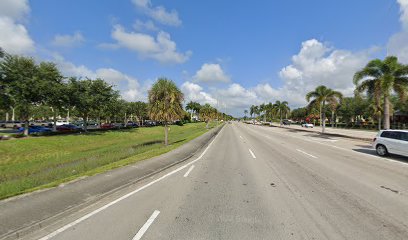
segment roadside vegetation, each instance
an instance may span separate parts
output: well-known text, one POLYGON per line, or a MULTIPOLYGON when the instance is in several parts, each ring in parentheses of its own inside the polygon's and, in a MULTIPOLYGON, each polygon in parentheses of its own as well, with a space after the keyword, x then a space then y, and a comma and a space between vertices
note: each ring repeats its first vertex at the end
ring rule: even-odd
POLYGON ((389 56, 383 60, 377 59, 371 61, 362 69, 354 74, 354 78, 349 80, 354 82, 355 86, 355 94, 351 97, 344 97, 342 93, 336 91, 325 86, 319 86, 314 90, 308 93, 305 97, 309 104, 304 107, 293 109, 278 107, 281 102, 253 105, 248 109, 244 109, 244 120, 248 119, 247 114, 253 120, 269 122, 280 122, 282 125, 282 116, 287 119, 289 118, 299 123, 306 123, 319 124, 322 128, 324 134, 326 123, 329 123, 333 127, 367 129, 373 130, 390 129, 408 129, 408 65, 399 63, 397 57, 389 56))
MULTIPOLYGON (((23 140, 13 140, 0 142, 0 199, 47 187, 55 186, 61 183, 75 179, 82 176, 91 175, 163 154, 174 149, 206 132, 205 123, 189 123, 183 126, 173 125, 169 126, 169 144, 166 148, 163 143, 163 127, 143 128, 79 134, 28 138, 23 140)), ((216 126, 217 122, 211 122, 210 127, 216 126)))

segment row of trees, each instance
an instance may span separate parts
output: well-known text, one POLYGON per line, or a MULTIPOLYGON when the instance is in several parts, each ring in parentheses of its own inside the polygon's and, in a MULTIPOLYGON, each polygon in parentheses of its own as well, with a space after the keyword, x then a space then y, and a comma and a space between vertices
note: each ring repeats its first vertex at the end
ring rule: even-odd
POLYGON ((219 111, 207 104, 202 106, 198 103, 194 102, 187 103, 186 110, 190 111, 190 116, 183 108, 183 94, 172 81, 164 78, 159 79, 148 92, 148 103, 142 102, 128 102, 122 99, 114 87, 102 79, 80 79, 73 77, 64 77, 53 62, 44 62, 36 63, 33 58, 8 54, 0 49, 0 113, 5 115, 8 121, 10 111, 13 122, 18 115, 18 119, 25 122, 25 135, 28 135, 29 120, 49 120, 51 115, 54 122, 53 126, 55 131, 57 118, 63 116, 68 120, 73 119, 79 119, 83 121, 84 130, 87 131, 88 120, 92 119, 100 125, 101 121, 109 122, 113 121, 127 123, 128 120, 136 120, 143 124, 143 119, 149 119, 163 123, 165 131, 165 144, 168 145, 168 125, 177 120, 190 119, 193 113, 199 114, 200 118, 208 123, 215 119, 229 119, 233 117, 219 111))
POLYGON ((280 120, 280 124, 282 124, 283 118, 287 118, 289 113, 290 113, 290 109, 287 101, 275 101, 277 102, 273 103, 262 104, 258 106, 253 104, 250 108, 249 113, 248 110, 244 110, 245 119, 248 113, 250 114, 251 118, 259 116, 257 117, 263 118, 264 121, 272 121, 272 119, 279 118, 280 120))
MULTIPOLYGON (((340 116, 341 120, 347 124, 351 122, 358 122, 364 119, 372 119, 372 122, 377 121, 378 128, 389 129, 391 112, 397 110, 408 115, 408 102, 406 98, 408 93, 408 65, 399 63, 397 57, 389 56, 383 60, 377 59, 371 61, 362 69, 355 74, 353 80, 356 87, 355 96, 343 98, 343 94, 325 86, 318 86, 315 90, 310 92, 306 95, 306 99, 309 103, 307 107, 295 109, 290 114, 293 119, 309 121, 319 119, 322 126, 322 131, 324 134, 327 115, 331 115, 330 120, 332 127, 337 123, 337 117, 340 116)), ((271 112, 271 106, 269 105, 251 106, 250 111, 250 116, 262 114, 269 116, 265 113, 271 112)), ((249 111, 245 110, 245 116, 249 111)))

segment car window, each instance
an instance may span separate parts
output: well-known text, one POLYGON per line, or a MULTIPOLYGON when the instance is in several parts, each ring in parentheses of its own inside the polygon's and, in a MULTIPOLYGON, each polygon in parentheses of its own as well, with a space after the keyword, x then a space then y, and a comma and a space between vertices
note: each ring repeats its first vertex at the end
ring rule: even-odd
POLYGON ((396 139, 400 140, 401 138, 401 132, 391 131, 384 131, 381 135, 381 137, 386 138, 396 139))
POLYGON ((408 141, 408 132, 400 132, 400 134, 401 140, 406 141, 408 141))

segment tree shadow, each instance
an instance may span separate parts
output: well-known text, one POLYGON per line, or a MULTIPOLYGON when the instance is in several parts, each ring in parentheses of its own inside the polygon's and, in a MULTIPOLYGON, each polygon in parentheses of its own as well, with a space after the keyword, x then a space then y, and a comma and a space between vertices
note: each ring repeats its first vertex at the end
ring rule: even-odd
MULTIPOLYGON (((393 160, 402 162, 407 163, 408 163, 408 157, 402 156, 400 155, 390 154, 387 156, 382 158, 393 160)), ((366 146, 362 146, 365 148, 361 149, 352 149, 352 150, 360 153, 364 153, 365 154, 379 157, 374 149, 366 148, 366 146)))

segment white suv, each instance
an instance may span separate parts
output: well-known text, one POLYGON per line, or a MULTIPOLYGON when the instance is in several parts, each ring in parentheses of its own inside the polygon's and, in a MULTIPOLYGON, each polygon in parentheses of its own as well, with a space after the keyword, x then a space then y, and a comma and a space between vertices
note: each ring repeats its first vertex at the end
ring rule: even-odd
POLYGON ((373 148, 375 148, 378 155, 383 156, 387 155, 389 153, 401 155, 406 156, 408 156, 408 130, 381 130, 374 139, 373 144, 373 148))

